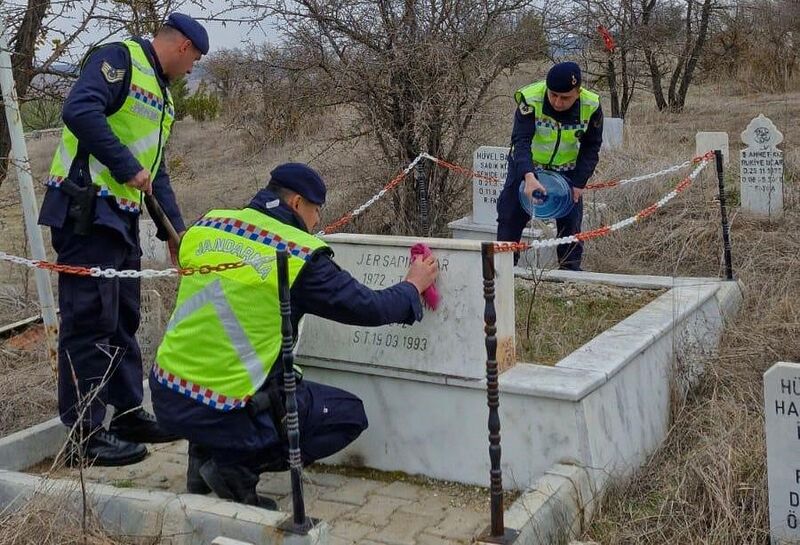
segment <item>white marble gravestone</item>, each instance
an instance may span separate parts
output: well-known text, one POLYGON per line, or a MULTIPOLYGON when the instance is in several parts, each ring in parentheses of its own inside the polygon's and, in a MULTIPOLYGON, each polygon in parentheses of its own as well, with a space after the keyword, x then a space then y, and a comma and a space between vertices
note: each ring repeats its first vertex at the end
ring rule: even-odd
MULTIPOLYGON (((487 241, 496 240, 497 226, 497 201, 506 179, 508 168, 508 147, 496 146, 482 146, 477 148, 473 156, 473 171, 482 176, 473 178, 473 200, 472 214, 448 223, 455 239, 463 239, 487 241), (495 180, 489 180, 485 178, 490 176, 495 180)), ((529 250, 522 253, 521 265, 542 268, 553 267, 557 261, 554 247, 539 250, 529 250)), ((522 240, 528 242, 539 239, 554 236, 554 224, 539 221, 541 228, 525 228, 522 234, 522 240)))
POLYGON ((602 149, 620 149, 623 145, 624 120, 621 118, 605 117, 603 121, 603 136, 602 149))
POLYGON ((766 429, 769 505, 770 533, 773 545, 793 544, 800 543, 800 364, 795 363, 777 362, 764 375, 764 394, 766 429))
POLYGON ((723 164, 727 165, 729 162, 729 138, 727 132, 701 132, 696 132, 696 148, 695 155, 700 156, 710 151, 721 150, 723 155, 723 164))
POLYGON ((475 151, 473 158, 473 171, 483 176, 492 177, 497 181, 491 181, 481 177, 473 177, 473 222, 478 224, 489 225, 496 230, 497 214, 497 201, 506 179, 508 168, 508 147, 482 146, 475 151))
POLYGON ((741 205, 742 209, 755 215, 776 218, 783 216, 783 154, 777 147, 783 140, 783 135, 775 126, 770 119, 761 114, 750 122, 747 128, 740 135, 747 148, 741 151, 740 170, 741 178, 741 205))
POLYGON ((150 219, 141 219, 139 224, 140 234, 140 244, 142 251, 142 261, 155 264, 168 264, 170 259, 166 241, 159 240, 156 236, 157 228, 154 221, 150 219))
POLYGON ((154 360, 156 353, 164 332, 165 322, 165 312, 161 297, 158 291, 151 289, 145 289, 141 291, 141 315, 139 328, 136 335, 142 354, 143 361, 148 364, 154 360))
MULTIPOLYGON (((306 316, 297 350, 298 355, 480 380, 485 376, 484 311, 480 241, 441 239, 418 239, 407 237, 387 237, 368 235, 337 234, 325 237, 335 252, 335 261, 361 282, 375 290, 385 289, 404 279, 409 265, 410 247, 417 242, 424 241, 439 260, 440 272, 436 285, 441 297, 441 306, 436 311, 426 310, 423 320, 412 325, 389 325, 375 328, 344 325, 312 316, 306 316)), ((512 253, 502 253, 495 256, 496 272, 495 302, 497 318, 498 361, 504 370, 515 363, 514 305, 512 253)))

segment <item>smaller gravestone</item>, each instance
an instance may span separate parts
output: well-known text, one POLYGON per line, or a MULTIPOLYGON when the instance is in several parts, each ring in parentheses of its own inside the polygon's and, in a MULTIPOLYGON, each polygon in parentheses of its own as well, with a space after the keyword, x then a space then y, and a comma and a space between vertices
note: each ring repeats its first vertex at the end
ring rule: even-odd
POLYGON ((140 324, 136 336, 142 355, 142 360, 147 364, 151 363, 154 359, 159 345, 163 336, 165 324, 165 313, 161 297, 158 291, 150 289, 146 289, 141 291, 141 313, 140 324))
POLYGON ((153 220, 147 219, 142 219, 139 224, 140 232, 140 244, 142 251, 142 261, 155 264, 169 264, 169 253, 166 242, 159 240, 156 236, 157 228, 153 220))
POLYGON ((755 215, 776 218, 783 216, 783 154, 777 147, 783 140, 783 135, 775 126, 770 119, 761 114, 750 122, 747 128, 740 135, 747 148, 741 151, 740 169, 741 187, 741 205, 742 209, 755 215))
POLYGON ((695 155, 700 156, 710 151, 721 150, 723 155, 723 164, 727 165, 729 162, 729 138, 727 132, 701 132, 696 132, 696 148, 695 155))
POLYGON ((795 363, 777 362, 764 375, 764 393, 767 455, 770 533, 773 545, 800 543, 800 364, 795 363))
POLYGON ((623 143, 624 122, 622 118, 605 117, 603 121, 603 136, 602 149, 618 149, 622 147, 623 143))
POLYGON ((497 200, 503 187, 507 175, 508 165, 508 157, 509 147, 481 146, 475 151, 473 159, 473 171, 481 175, 481 177, 473 177, 473 222, 478 224, 491 225, 495 230, 497 218, 497 200), (494 177, 496 181, 486 179, 485 177, 494 177))

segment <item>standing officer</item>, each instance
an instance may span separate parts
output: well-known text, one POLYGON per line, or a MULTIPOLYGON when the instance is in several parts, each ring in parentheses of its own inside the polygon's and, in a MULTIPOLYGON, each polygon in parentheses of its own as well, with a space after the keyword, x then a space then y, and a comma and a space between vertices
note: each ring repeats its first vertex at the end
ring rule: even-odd
MULTIPOLYGON (((140 269, 140 254, 138 222, 144 193, 153 194, 178 232, 186 230, 165 168, 164 149, 174 121, 174 106, 167 86, 170 81, 191 72, 194 63, 208 52, 209 42, 205 29, 189 16, 173 12, 151 42, 137 38, 103 46, 89 52, 63 107, 64 130, 46 182, 47 188, 38 223, 51 227, 52 242, 60 264, 121 269, 140 269)), ((141 409, 143 375, 140 349, 135 338, 140 319, 140 283, 138 279, 84 277, 61 273, 58 281, 61 324, 59 339, 59 410, 62 422, 71 427, 77 424, 85 441, 69 453, 68 462, 74 463, 82 456, 98 465, 123 465, 141 461, 148 452, 142 442, 160 442, 174 439, 158 427, 154 417, 141 409), (117 415, 106 432, 101 426, 107 404, 114 405, 117 415)), ((166 231, 160 227, 159 238, 166 239, 166 231)), ((170 251, 174 258, 176 249, 170 241, 170 251)))
MULTIPOLYGON (((289 270, 292 326, 295 333, 302 315, 309 313, 342 323, 373 326, 397 323, 411 324, 422 318, 420 295, 439 274, 433 257, 413 261, 404 281, 378 292, 367 288, 335 264, 328 244, 311 234, 318 226, 327 188, 318 173, 303 164, 289 163, 274 168, 268 186, 258 192, 246 208, 239 210, 212 210, 188 229, 180 247, 180 266, 192 267, 242 261, 246 266, 208 274, 182 277, 175 309, 156 358, 150 382, 154 410, 162 427, 189 440, 187 486, 189 493, 215 492, 220 498, 275 509, 274 501, 256 496, 256 486, 261 472, 287 470, 288 442, 285 431, 281 365, 276 366, 282 342, 277 280, 276 249, 290 249, 289 270)), ((368 424, 361 400, 348 392, 300 379, 297 388, 302 460, 305 465, 336 453, 358 437, 368 424)))
MULTIPOLYGON (((522 88, 515 93, 516 108, 507 180, 498 199, 498 223, 497 240, 518 242, 530 217, 523 209, 518 199, 518 185, 525 179, 525 192, 529 199, 535 189, 547 193, 536 177, 534 169, 543 169, 557 171, 569 180, 575 205, 568 215, 556 220, 558 238, 580 233, 583 214, 583 203, 581 195, 588 180, 594 172, 602 142, 603 116, 598 95, 581 87, 581 70, 575 62, 565 62, 554 65, 549 71, 545 81, 540 81, 522 88)), ((556 247, 560 269, 580 270, 583 248, 581 242, 556 247)))

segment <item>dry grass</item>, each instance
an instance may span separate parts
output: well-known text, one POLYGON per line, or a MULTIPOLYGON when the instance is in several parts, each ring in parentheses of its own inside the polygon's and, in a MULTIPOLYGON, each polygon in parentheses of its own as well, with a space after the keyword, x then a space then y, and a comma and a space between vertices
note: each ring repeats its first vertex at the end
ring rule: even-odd
MULTIPOLYGON (((726 97, 724 86, 695 89, 684 113, 677 115, 653 111, 651 98, 643 95, 628 113, 625 148, 603 154, 596 179, 628 177, 679 162, 693 155, 696 130, 722 130, 730 133, 732 160, 725 179, 733 201, 737 200, 739 134, 758 112, 769 116, 785 134, 786 187, 785 196, 786 218, 773 223, 750 219, 735 211, 731 214, 735 273, 746 287, 743 308, 724 336, 719 356, 706 363, 706 375, 683 403, 675 403, 672 429, 663 446, 637 474, 608 493, 586 537, 606 543, 742 544, 767 542, 765 455, 763 438, 762 373, 777 360, 800 361, 799 193, 800 137, 800 94, 726 97)), ((242 138, 218 122, 202 125, 189 121, 179 123, 168 154, 178 196, 188 220, 213 207, 242 206, 264 182, 271 168, 285 160, 312 162, 330 182, 330 198, 323 222, 329 222, 366 199, 403 165, 382 166, 368 141, 332 142, 331 137, 348 128, 345 115, 328 119, 307 139, 253 152, 242 138)), ((586 269, 605 272, 719 276, 722 270, 715 180, 709 169, 689 191, 648 222, 587 244, 586 269)), ((26 389, 48 390, 48 396, 7 418, 4 407, 1 434, 16 426, 53 415, 50 373, 14 372, 42 365, 39 359, 1 353, 2 393, 20 395, 8 407, 32 397, 26 389)), ((467 137, 468 147, 507 144, 512 121, 510 95, 514 88, 534 79, 535 66, 512 75, 496 89, 498 96, 467 137)), ((612 220, 629 215, 661 195, 671 182, 662 179, 627 189, 587 195, 587 199, 607 202, 612 220)), ((5 206, 17 197, 13 183, 5 183, 0 191, 1 249, 24 252, 17 206, 5 206)), ((364 232, 397 232, 395 201, 386 198, 351 228, 364 232)), ((30 144, 37 180, 43 176, 56 139, 44 139, 30 144)), ((21 271, 0 265, 1 282, 31 288, 21 271)), ((467 214, 469 207, 470 183, 464 180, 464 199, 452 203, 450 220, 467 214)), ((26 520, 36 529, 36 517, 22 514, 13 527, 26 520)), ((466 153, 461 162, 470 164, 466 153)))
POLYGON ((28 501, 14 510, 0 511, 0 542, 4 545, 153 545, 158 541, 151 538, 123 537, 112 537, 105 532, 94 513, 89 510, 84 514, 79 506, 74 504, 78 490, 73 493, 52 494, 48 493, 36 494, 28 501))
POLYGON ((515 281, 516 311, 516 331, 517 361, 548 365, 554 365, 560 360, 601 333, 629 316, 663 293, 663 290, 643 290, 600 285, 521 280, 515 281))
MULTIPOLYGON (((786 144, 785 219, 772 222, 752 219, 734 211, 732 215, 732 238, 735 276, 744 284, 744 302, 738 317, 725 331, 719 355, 706 364, 706 374, 684 402, 675 403, 672 429, 661 449, 630 480, 618 483, 607 495, 587 536, 606 544, 739 544, 768 542, 768 527, 762 380, 763 372, 777 361, 800 361, 800 259, 798 169, 798 147, 786 144)), ((721 240, 717 205, 714 200, 716 182, 709 173, 685 196, 656 219, 624 233, 588 245, 589 268, 612 272, 718 276, 721 272, 721 240)), ((791 122, 800 111, 800 94, 789 95, 731 100, 724 110, 707 111, 711 101, 692 100, 689 111, 668 122, 681 130, 663 129, 656 113, 649 124, 634 128, 641 153, 650 155, 657 139, 668 158, 676 155, 669 145, 698 128, 727 130, 731 135, 731 153, 739 147, 737 135, 759 111, 773 119, 791 144, 800 138, 796 124, 791 122)), ((735 159, 726 174, 727 187, 735 200, 738 187, 738 170, 735 159)), ((613 204, 621 211, 624 196, 613 204)), ((642 195, 631 197, 634 205, 642 195)))

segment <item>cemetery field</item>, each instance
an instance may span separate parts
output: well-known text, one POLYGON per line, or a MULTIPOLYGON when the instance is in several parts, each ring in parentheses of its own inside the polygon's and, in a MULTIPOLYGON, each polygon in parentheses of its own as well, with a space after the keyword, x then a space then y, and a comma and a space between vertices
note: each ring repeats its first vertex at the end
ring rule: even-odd
POLYGON ((663 293, 663 290, 644 290, 600 285, 523 280, 518 278, 515 283, 516 335, 517 344, 516 349, 518 362, 552 365, 599 334, 632 314, 663 293))
MULTIPOLYGON (((718 354, 704 362, 706 373, 685 401, 673 403, 671 430, 664 444, 632 478, 616 483, 595 507, 595 518, 583 538, 605 544, 762 544, 768 542, 766 467, 762 375, 776 361, 800 361, 800 189, 800 124, 800 94, 734 96, 725 83, 693 88, 683 113, 657 112, 649 95, 638 95, 626 118, 624 147, 601 154, 595 180, 623 178, 656 171, 694 156, 696 131, 726 131, 730 138, 730 155, 724 179, 729 200, 734 275, 743 285, 744 299, 738 318, 726 328, 718 354), (769 117, 784 134, 784 218, 770 221, 745 216, 738 207, 740 134, 760 112, 769 117)), ((329 138, 341 128, 336 119, 325 119, 318 133, 280 146, 255 149, 220 122, 178 122, 167 155, 175 190, 188 222, 212 207, 242 207, 265 181, 270 168, 285 160, 309 162, 325 175, 331 185, 322 223, 329 223, 369 198, 403 165, 382 166, 368 140, 331 144, 329 138)), ((723 272, 716 180, 710 167, 684 194, 644 222, 586 244, 585 270, 611 273, 719 277, 723 272)), ((4 408, 0 413, 0 436, 56 415, 54 380, 43 354, 13 349, 0 339, 0 389, 4 396, 4 408)), ((533 72, 522 70, 509 77, 496 100, 467 135, 461 164, 469 166, 472 150, 483 145, 507 145, 512 123, 511 90, 535 79, 533 72)), ((630 216, 659 198, 680 179, 676 175, 627 189, 587 195, 587 200, 606 203, 609 222, 630 216)), ((26 255, 16 181, 12 177, 0 187, 0 250, 26 255)), ((0 288, 13 287, 14 304, 0 307, 0 318, 7 320, 36 307, 32 275, 2 262, 0 266, 0 288)), ((387 197, 347 229, 352 232, 394 234, 404 232, 397 219, 397 202, 387 197)), ((605 303, 575 298, 570 313, 617 322, 648 302, 621 300, 611 293, 605 303)), ((58 140, 50 136, 28 143, 35 180, 43 179, 58 140)), ((450 214, 438 224, 464 217, 471 209, 471 181, 464 177, 464 196, 452 203, 450 214)), ((563 293, 543 293, 536 304, 554 316, 566 309, 563 293)), ((554 338, 547 354, 518 356, 520 360, 557 359, 557 349, 567 350, 569 341, 554 338)), ((527 340, 526 305, 518 301, 518 351, 527 340)), ((175 286, 158 286, 168 315, 175 286)), ((530 327, 531 340, 544 329, 530 327)), ((51 252, 45 229, 45 246, 51 252)))

